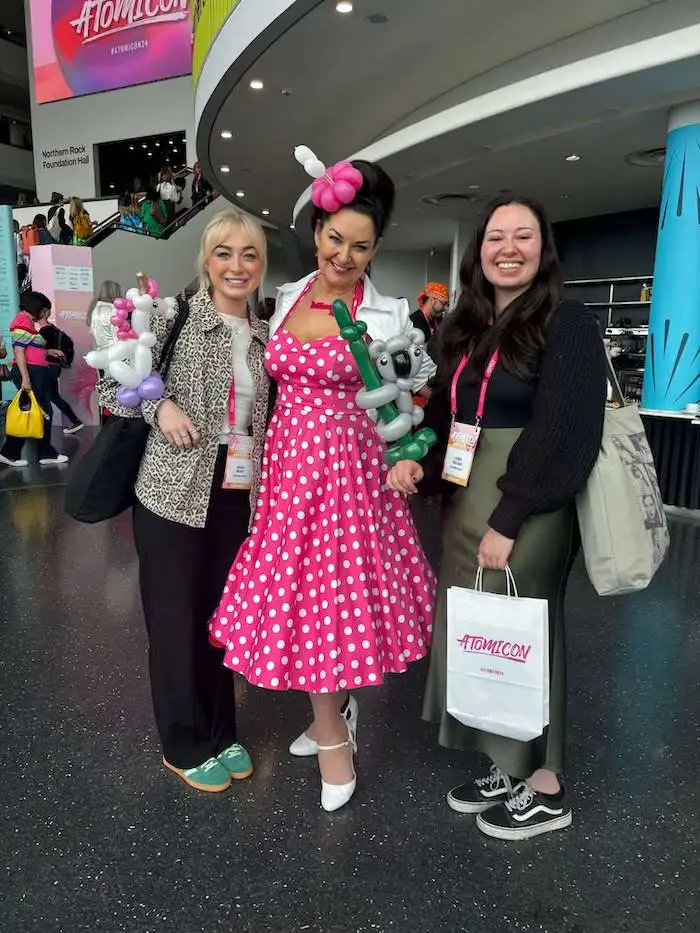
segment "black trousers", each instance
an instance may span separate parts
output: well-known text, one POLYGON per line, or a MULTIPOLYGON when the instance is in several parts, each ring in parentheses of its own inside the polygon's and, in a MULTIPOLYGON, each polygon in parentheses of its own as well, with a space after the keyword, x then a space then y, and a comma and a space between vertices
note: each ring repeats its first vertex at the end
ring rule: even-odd
POLYGON ((221 489, 227 448, 221 447, 217 461, 205 529, 195 528, 161 518, 137 502, 134 511, 134 534, 140 565, 140 586, 149 642, 149 668, 154 712, 165 758, 176 767, 184 769, 198 766, 236 741, 235 700, 233 673, 223 666, 223 651, 212 646, 208 638, 208 621, 218 604, 231 566, 240 546, 246 537, 250 513, 248 492, 221 489))
MULTIPOLYGON (((36 399, 46 416, 44 423, 44 433, 42 438, 37 441, 39 459, 52 459, 57 457, 57 452, 51 443, 52 416, 51 395, 51 389, 52 377, 49 366, 28 365, 29 376, 36 399)), ((24 438, 7 436, 1 451, 2 455, 12 460, 20 460, 25 442, 24 438)), ((21 376, 18 368, 15 363, 12 368, 11 373, 12 379, 18 389, 21 385, 21 376)))
POLYGON ((49 367, 51 379, 50 388, 50 396, 52 404, 70 421, 71 427, 77 424, 81 421, 70 405, 60 394, 60 390, 59 381, 61 373, 61 369, 59 366, 51 365, 49 367))

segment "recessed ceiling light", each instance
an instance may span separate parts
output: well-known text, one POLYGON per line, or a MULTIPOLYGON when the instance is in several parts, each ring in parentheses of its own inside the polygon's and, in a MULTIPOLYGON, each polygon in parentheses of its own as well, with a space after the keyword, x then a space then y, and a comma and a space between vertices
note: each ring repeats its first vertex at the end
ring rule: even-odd
POLYGON ((147 154, 150 158, 152 156, 152 152, 150 151, 148 151, 147 154))
POLYGON ((254 90, 259 90, 263 89, 264 85, 262 80, 255 79, 250 81, 250 88, 254 90))
POLYGON ((168 142, 171 146, 172 145, 174 144, 172 139, 169 139, 168 142))
POLYGON ((131 146, 130 144, 129 149, 133 151, 135 147, 132 144, 131 146))
POLYGON ((110 189, 114 189, 115 187, 115 185, 113 184, 111 184, 109 185, 110 189))
POLYGON ((236 191, 236 197, 240 198, 244 198, 245 197, 245 193, 243 190, 240 190, 236 191))
POLYGON ((160 147, 160 143, 159 142, 155 142, 155 146, 158 147, 160 147))
POLYGON ((571 162, 575 162, 580 161, 581 157, 577 154, 573 153, 567 156, 566 157, 566 161, 571 162))
POLYGON ((261 212, 263 216, 268 216, 270 213, 269 209, 263 209, 261 212))
POLYGON ((353 12, 354 4, 349 0, 342 0, 342 2, 336 3, 336 11, 341 14, 348 14, 353 12))
POLYGON ((142 148, 145 149, 147 149, 147 144, 143 143, 145 144, 142 144, 142 148))
POLYGON ((480 189, 480 185, 476 184, 473 184, 468 186, 469 190, 478 190, 480 189))
POLYGON ((227 130, 223 130, 220 135, 222 139, 231 139, 233 134, 232 133, 232 132, 227 130))
POLYGON ((219 170, 223 173, 229 173, 231 168, 227 165, 222 165, 219 170))
POLYGON ((290 224, 290 230, 295 230, 295 224, 294 223, 290 224))

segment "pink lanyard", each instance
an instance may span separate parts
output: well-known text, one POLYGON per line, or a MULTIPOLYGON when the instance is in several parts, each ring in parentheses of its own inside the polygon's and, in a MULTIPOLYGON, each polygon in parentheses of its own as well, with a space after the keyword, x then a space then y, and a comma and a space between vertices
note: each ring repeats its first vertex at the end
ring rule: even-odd
MULTIPOLYGON (((487 388, 499 359, 499 350, 497 349, 490 359, 485 371, 481 386, 476 416, 476 426, 480 424, 484 413, 487 388)), ((458 382, 465 368, 468 364, 472 354, 471 353, 463 357, 452 379, 451 392, 451 403, 452 421, 454 422, 457 412, 457 388, 458 382)))
MULTIPOLYGON (((351 309, 351 315, 354 320, 361 305, 364 297, 364 284, 361 278, 357 283, 354 292, 351 309)), ((292 312, 308 294, 319 277, 320 273, 316 273, 307 283, 299 297, 294 303, 285 316, 280 326, 283 326, 292 312)), ((316 302, 311 302, 311 307, 320 308, 327 311, 332 315, 332 306, 324 303, 316 302)))
POLYGON ((428 326, 431 333, 432 334, 437 326, 434 320, 429 318, 422 308, 420 310, 428 326))

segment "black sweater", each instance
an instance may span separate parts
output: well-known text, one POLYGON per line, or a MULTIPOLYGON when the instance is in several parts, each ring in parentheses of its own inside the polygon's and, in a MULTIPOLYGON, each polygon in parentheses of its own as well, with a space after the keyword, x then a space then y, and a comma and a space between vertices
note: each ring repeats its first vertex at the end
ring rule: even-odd
MULTIPOLYGON (((506 473, 496 480, 503 497, 488 521, 491 528, 514 540, 526 519, 535 514, 556 511, 572 501, 584 486, 596 461, 601 445, 606 393, 606 369, 603 346, 597 321, 588 309, 578 302, 566 300, 554 312, 547 349, 541 355, 536 381, 526 383, 497 366, 489 385, 482 428, 524 428, 508 458, 506 473)), ((438 442, 425 459, 425 491, 436 489, 441 471, 451 422, 449 386, 433 395, 425 410, 425 424, 438 432, 438 442)), ((468 368, 460 378, 457 389, 457 421, 474 424, 480 383, 469 378, 468 368)))

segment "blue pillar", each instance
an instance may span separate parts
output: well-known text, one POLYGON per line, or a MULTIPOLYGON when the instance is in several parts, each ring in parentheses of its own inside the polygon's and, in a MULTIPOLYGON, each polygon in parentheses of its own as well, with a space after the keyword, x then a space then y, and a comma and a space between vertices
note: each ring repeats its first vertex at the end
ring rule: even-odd
POLYGON ((681 106, 672 114, 669 127, 660 213, 642 403, 643 408, 659 411, 682 411, 688 403, 696 403, 700 398, 700 101, 681 106))

